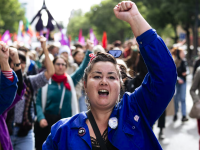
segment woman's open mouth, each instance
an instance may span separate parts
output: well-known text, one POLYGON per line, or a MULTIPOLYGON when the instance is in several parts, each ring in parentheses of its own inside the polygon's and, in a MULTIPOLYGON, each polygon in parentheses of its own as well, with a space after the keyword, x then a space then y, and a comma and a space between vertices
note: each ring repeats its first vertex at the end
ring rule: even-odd
POLYGON ((109 95, 109 91, 107 90, 99 90, 98 93, 100 96, 108 96, 109 95))

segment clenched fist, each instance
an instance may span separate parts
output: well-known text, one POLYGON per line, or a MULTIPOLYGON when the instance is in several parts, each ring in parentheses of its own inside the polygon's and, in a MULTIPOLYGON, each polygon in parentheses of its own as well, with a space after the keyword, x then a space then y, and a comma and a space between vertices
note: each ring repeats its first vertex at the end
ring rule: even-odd
POLYGON ((9 55, 9 49, 8 45, 1 41, 0 42, 0 62, 3 62, 8 61, 9 55))
POLYGON ((136 5, 134 5, 136 4, 130 1, 124 1, 122 2, 121 2, 117 5, 114 7, 114 12, 116 17, 121 20, 125 21, 129 23, 131 23, 133 17, 139 15, 140 15, 140 14, 136 5))

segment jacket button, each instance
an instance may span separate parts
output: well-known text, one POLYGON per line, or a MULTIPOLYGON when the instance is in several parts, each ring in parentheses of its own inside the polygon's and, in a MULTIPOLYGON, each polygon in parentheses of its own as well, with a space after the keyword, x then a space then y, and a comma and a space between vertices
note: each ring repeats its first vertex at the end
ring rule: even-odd
POLYGON ((135 126, 132 126, 132 129, 135 129, 135 126))

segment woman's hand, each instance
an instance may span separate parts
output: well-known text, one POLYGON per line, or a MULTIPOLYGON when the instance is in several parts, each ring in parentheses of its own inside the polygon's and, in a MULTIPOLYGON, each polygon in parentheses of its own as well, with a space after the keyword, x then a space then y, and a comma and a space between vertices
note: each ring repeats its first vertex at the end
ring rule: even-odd
POLYGON ((0 60, 1 62, 8 61, 9 55, 9 48, 4 42, 0 41, 0 60))
POLYGON ((43 36, 39 36, 41 37, 38 37, 39 42, 40 41, 42 49, 45 50, 46 50, 46 43, 47 39, 43 36))
POLYGON ((115 6, 114 11, 116 17, 121 20, 125 21, 129 23, 131 23, 133 17, 138 16, 136 15, 140 15, 140 14, 136 5, 134 5, 136 4, 130 1, 124 1, 122 2, 121 2, 117 5, 115 6))
POLYGON ((92 52, 94 45, 94 44, 91 40, 87 39, 86 49, 92 52))
POLYGON ((6 71, 10 71, 10 67, 8 63, 9 53, 9 48, 4 42, 0 41, 0 62, 1 70, 6 71))
POLYGON ((47 127, 48 125, 47 120, 46 119, 42 119, 41 121, 40 119, 40 127, 43 128, 47 127))
POLYGON ((178 82, 179 84, 183 84, 185 82, 181 79, 179 79, 178 82))
POLYGON ((134 36, 137 37, 139 36, 150 29, 151 29, 151 27, 142 16, 139 12, 137 7, 134 2, 128 1, 123 1, 114 7, 114 12, 116 17, 121 20, 125 21, 129 23, 132 29, 134 36))

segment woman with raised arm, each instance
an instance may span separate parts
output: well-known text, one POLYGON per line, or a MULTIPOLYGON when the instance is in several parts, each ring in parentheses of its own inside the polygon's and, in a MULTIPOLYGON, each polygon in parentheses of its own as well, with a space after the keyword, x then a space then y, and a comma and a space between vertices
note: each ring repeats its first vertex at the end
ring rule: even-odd
POLYGON ((110 55, 105 53, 101 53, 93 57, 89 65, 85 70, 84 81, 84 86, 87 96, 87 100, 89 104, 89 110, 87 113, 83 112, 70 118, 61 120, 51 127, 51 132, 43 146, 43 150, 75 150, 79 149, 84 150, 99 150, 114 149, 127 150, 160 150, 162 149, 151 128, 154 123, 159 117, 165 109, 173 96, 175 89, 175 84, 177 79, 176 68, 170 53, 162 40, 140 14, 135 4, 130 1, 124 1, 115 6, 114 11, 116 17, 129 23, 134 34, 137 38, 141 54, 143 57, 149 71, 140 87, 136 89, 134 93, 125 93, 121 101, 118 104, 121 82, 121 76, 115 59, 110 55))
MULTIPOLYGON (((49 80, 54 73, 55 72, 52 61, 49 57, 49 54, 46 45, 46 38, 45 38, 41 36, 37 39, 40 41, 42 49, 44 50, 45 58, 46 70, 38 74, 34 75, 24 76, 24 81, 26 85, 26 91, 24 95, 20 101, 16 103, 15 107, 8 112, 7 121, 6 119, 7 126, 9 131, 12 144, 14 150, 34 150, 35 144, 35 137, 33 131, 33 126, 35 119, 35 103, 33 98, 36 91, 40 88, 47 84, 49 80)), ((24 72, 25 68, 26 57, 23 56, 25 55, 19 55, 19 59, 20 59, 22 72, 24 72)), ((15 64, 12 59, 11 63, 10 61, 12 67, 13 62, 15 64)), ((20 65, 20 63, 18 64, 15 65, 20 65)))
POLYGON ((9 48, 4 42, 0 41, 0 115, 11 105, 16 95, 17 88, 17 84, 18 80, 16 74, 12 70, 8 62, 9 56, 9 48))

